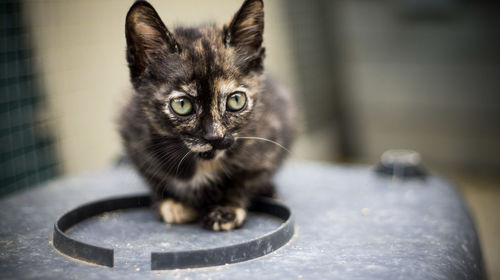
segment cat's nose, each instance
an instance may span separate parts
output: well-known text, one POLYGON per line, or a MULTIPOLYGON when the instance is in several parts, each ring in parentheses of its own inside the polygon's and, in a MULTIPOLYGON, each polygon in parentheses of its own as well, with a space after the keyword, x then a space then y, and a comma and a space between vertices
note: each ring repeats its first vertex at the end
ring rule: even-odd
POLYGON ((214 149, 226 149, 230 147, 231 147, 234 142, 234 138, 232 136, 228 135, 226 135, 221 137, 219 136, 207 135, 204 137, 207 142, 212 145, 214 149))

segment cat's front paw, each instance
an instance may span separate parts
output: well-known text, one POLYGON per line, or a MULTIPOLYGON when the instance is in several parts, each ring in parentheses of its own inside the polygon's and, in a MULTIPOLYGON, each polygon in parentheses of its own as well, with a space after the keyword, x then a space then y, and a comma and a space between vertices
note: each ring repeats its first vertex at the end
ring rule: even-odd
POLYGON ((241 226, 244 222, 246 218, 247 213, 245 209, 237 207, 225 206, 218 206, 207 215, 203 220, 203 224, 205 228, 215 231, 227 231, 232 230, 241 226))
POLYGON ((195 209, 176 201, 172 199, 166 199, 160 203, 158 208, 161 218, 167 223, 175 223, 177 224, 182 223, 186 223, 194 221, 197 217, 197 213, 195 209))

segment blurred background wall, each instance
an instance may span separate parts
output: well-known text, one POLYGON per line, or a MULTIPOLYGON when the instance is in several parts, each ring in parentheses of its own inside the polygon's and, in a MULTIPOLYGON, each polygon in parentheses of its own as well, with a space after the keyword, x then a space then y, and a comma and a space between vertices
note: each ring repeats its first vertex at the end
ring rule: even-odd
POLYGON ((313 134, 335 139, 328 155, 332 157, 374 162, 383 150, 394 148, 410 148, 421 152, 427 163, 434 167, 458 170, 465 172, 497 172, 500 168, 500 30, 500 14, 492 2, 441 1, 437 0, 419 1, 312 1, 292 1, 293 5, 287 5, 296 54, 301 90, 300 98, 305 100, 306 119, 313 134))
MULTIPOLYGON (((375 163, 382 152, 392 148, 407 148, 419 151, 428 167, 462 183, 463 189, 477 216, 483 239, 489 240, 485 252, 492 275, 500 276, 500 243, 492 241, 500 232, 499 212, 500 150, 500 16, 498 5, 493 1, 429 0, 312 0, 270 0, 265 2, 265 44, 267 48, 266 68, 271 74, 295 92, 301 112, 301 132, 293 153, 293 158, 348 163, 375 163)), ((1 147, 2 190, 9 190, 43 181, 51 177, 92 171, 110 166, 121 154, 121 146, 116 127, 116 117, 130 90, 125 54, 124 19, 132 1, 114 0, 34 0, 18 1, 10 0, 1 2, 0 66, 2 130, 1 147)), ((150 0, 169 27, 182 24, 193 25, 207 21, 226 22, 240 6, 241 1, 227 0, 197 1, 150 0)))

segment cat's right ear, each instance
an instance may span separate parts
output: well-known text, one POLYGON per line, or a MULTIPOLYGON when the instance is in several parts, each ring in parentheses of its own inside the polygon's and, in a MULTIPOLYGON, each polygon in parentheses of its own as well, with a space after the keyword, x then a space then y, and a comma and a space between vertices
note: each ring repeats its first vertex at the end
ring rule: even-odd
POLYGON ((132 77, 136 77, 140 75, 151 61, 153 60, 156 54, 166 51, 173 52, 180 52, 180 47, 166 27, 153 7, 147 1, 136 1, 130 9, 126 17, 126 26, 125 28, 127 44, 127 58, 132 77))
POLYGON ((263 0, 245 0, 241 7, 229 23, 224 26, 224 41, 225 43, 236 47, 240 49, 245 49, 251 52, 257 51, 261 48, 263 39, 264 19, 263 0))

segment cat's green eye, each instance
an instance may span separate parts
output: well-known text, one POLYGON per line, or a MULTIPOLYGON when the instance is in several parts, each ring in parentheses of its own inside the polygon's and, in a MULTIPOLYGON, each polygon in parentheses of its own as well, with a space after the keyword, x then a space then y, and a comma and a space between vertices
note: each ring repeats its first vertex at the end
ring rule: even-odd
POLYGON ((228 110, 233 112, 241 110, 245 105, 246 103, 246 95, 242 92, 235 92, 228 96, 227 103, 227 108, 228 110))
POLYGON ((179 115, 184 116, 191 114, 193 110, 193 108, 192 104, 190 100, 186 98, 178 97, 180 98, 175 98, 170 102, 170 106, 175 113, 179 115))

